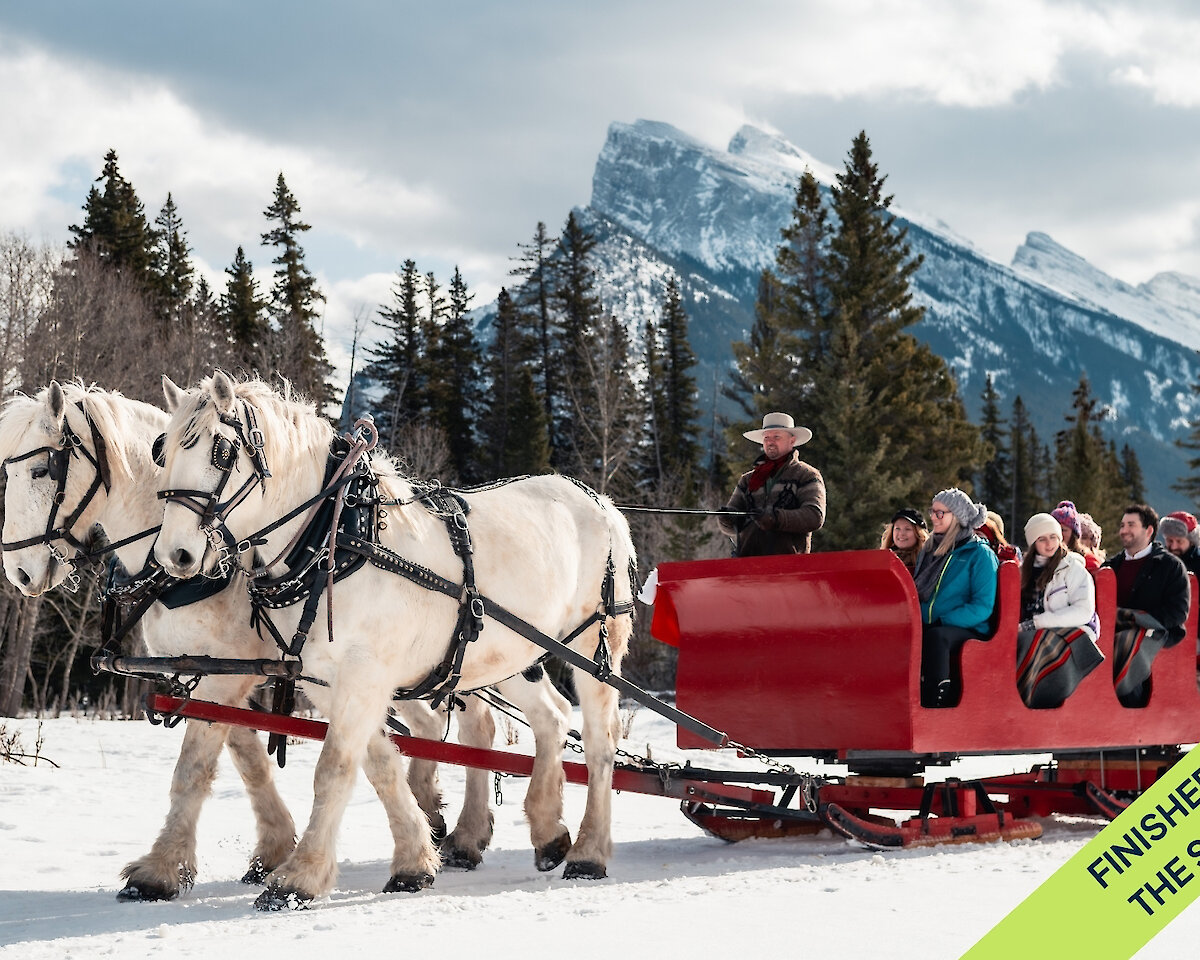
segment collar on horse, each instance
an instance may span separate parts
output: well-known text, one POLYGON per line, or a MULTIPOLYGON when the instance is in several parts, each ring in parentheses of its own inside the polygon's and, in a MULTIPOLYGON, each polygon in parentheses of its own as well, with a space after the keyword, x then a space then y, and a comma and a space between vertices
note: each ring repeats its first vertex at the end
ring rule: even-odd
MULTIPOLYGON (((105 442, 81 400, 76 403, 89 428, 95 453, 88 450, 82 439, 71 427, 65 416, 62 421, 62 435, 57 445, 40 447, 2 461, 4 466, 44 454, 48 457, 48 475, 57 484, 44 533, 23 540, 0 543, 2 551, 13 551, 40 544, 46 544, 56 559, 71 566, 73 586, 78 584, 77 567, 106 551, 92 552, 87 541, 76 536, 73 531, 74 526, 102 487, 107 493, 111 488, 111 477, 105 442), (87 459, 94 469, 92 481, 77 505, 61 523, 56 525, 60 509, 64 502, 71 457, 87 459), (67 557, 55 546, 60 539, 75 549, 75 556, 67 557)), ((145 533, 123 541, 120 545, 149 534, 145 533)))

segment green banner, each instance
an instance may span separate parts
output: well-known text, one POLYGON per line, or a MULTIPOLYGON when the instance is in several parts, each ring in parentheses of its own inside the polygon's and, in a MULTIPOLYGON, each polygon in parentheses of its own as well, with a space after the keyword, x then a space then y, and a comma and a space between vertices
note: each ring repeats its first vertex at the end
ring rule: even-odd
POLYGON ((1128 960, 1200 894, 1200 747, 1194 748, 964 955, 964 960, 1009 960, 1022 956, 1087 957, 1091 960, 1128 960))

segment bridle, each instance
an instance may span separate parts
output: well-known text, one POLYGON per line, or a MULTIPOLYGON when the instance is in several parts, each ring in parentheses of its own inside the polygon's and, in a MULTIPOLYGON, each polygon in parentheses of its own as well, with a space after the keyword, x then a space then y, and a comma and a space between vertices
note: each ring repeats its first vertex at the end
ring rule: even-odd
MULTIPOLYGON (((237 436, 230 438, 215 432, 209 461, 220 473, 218 484, 213 491, 178 488, 157 491, 158 499, 181 505, 199 516, 199 527, 205 534, 211 547, 217 552, 218 577, 227 577, 236 563, 236 555, 247 552, 254 546, 254 537, 238 542, 225 522, 229 514, 250 495, 256 486, 262 485, 265 493, 265 480, 271 477, 264 450, 265 438, 256 421, 253 408, 247 401, 241 400, 245 420, 232 413, 218 413, 219 421, 233 429, 237 436), (228 484, 242 447, 246 450, 253 468, 251 474, 226 501, 221 499, 228 484)), ((162 443, 155 441, 155 455, 157 459, 162 451, 162 443)), ((180 442, 185 450, 195 445, 194 439, 190 442, 180 442)), ((207 402, 206 398, 200 401, 200 409, 207 402)))
POLYGON ((62 435, 57 445, 37 447, 23 454, 5 459, 2 463, 4 467, 46 453, 48 458, 48 476, 57 483, 44 534, 12 542, 0 541, 0 549, 9 552, 43 544, 47 545, 53 557, 60 562, 72 568, 72 586, 78 586, 78 575, 75 568, 94 557, 87 544, 73 533, 72 529, 102 487, 107 494, 112 487, 105 443, 94 422, 81 402, 76 403, 89 427, 95 451, 94 455, 83 443, 82 438, 72 429, 64 414, 62 422, 62 435), (81 457, 92 463, 94 474, 91 483, 75 508, 61 523, 56 525, 60 509, 64 502, 70 462, 72 457, 81 457), (75 549, 75 556, 67 557, 56 545, 61 539, 75 549))

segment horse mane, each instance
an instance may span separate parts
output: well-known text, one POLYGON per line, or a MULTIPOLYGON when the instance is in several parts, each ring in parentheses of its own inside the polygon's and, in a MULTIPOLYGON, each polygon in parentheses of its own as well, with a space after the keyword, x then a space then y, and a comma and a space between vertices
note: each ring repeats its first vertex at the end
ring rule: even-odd
MULTIPOLYGON (((61 384, 66 403, 65 416, 74 432, 91 447, 91 432, 80 416, 76 404, 80 402, 105 442, 110 470, 126 479, 133 479, 127 441, 138 421, 162 427, 166 421, 166 414, 151 405, 127 398, 118 392, 105 390, 94 384, 85 385, 81 378, 61 384)), ((33 396, 18 394, 8 399, 0 412, 0 459, 11 457, 28 445, 28 433, 39 428, 53 441, 57 439, 58 428, 49 418, 48 386, 33 396)))
MULTIPOLYGON (((252 406, 264 439, 264 450, 268 464, 285 463, 308 452, 327 449, 336 433, 331 423, 316 412, 315 405, 293 395, 285 397, 269 384, 256 377, 246 379, 233 381, 235 398, 252 406)), ((186 393, 174 415, 168 434, 168 445, 177 443, 187 447, 195 443, 203 430, 215 431, 220 421, 213 393, 213 377, 207 377, 201 381, 196 389, 186 393)), ((242 411, 235 409, 235 414, 241 417, 242 411)))

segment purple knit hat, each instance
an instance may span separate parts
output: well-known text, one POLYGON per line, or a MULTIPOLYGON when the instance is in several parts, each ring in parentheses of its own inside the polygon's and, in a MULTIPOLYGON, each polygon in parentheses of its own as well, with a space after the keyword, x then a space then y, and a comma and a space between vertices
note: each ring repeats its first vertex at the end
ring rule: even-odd
POLYGON ((1082 532, 1075 504, 1067 499, 1059 502, 1058 506, 1050 514, 1064 527, 1073 531, 1077 538, 1082 532))

